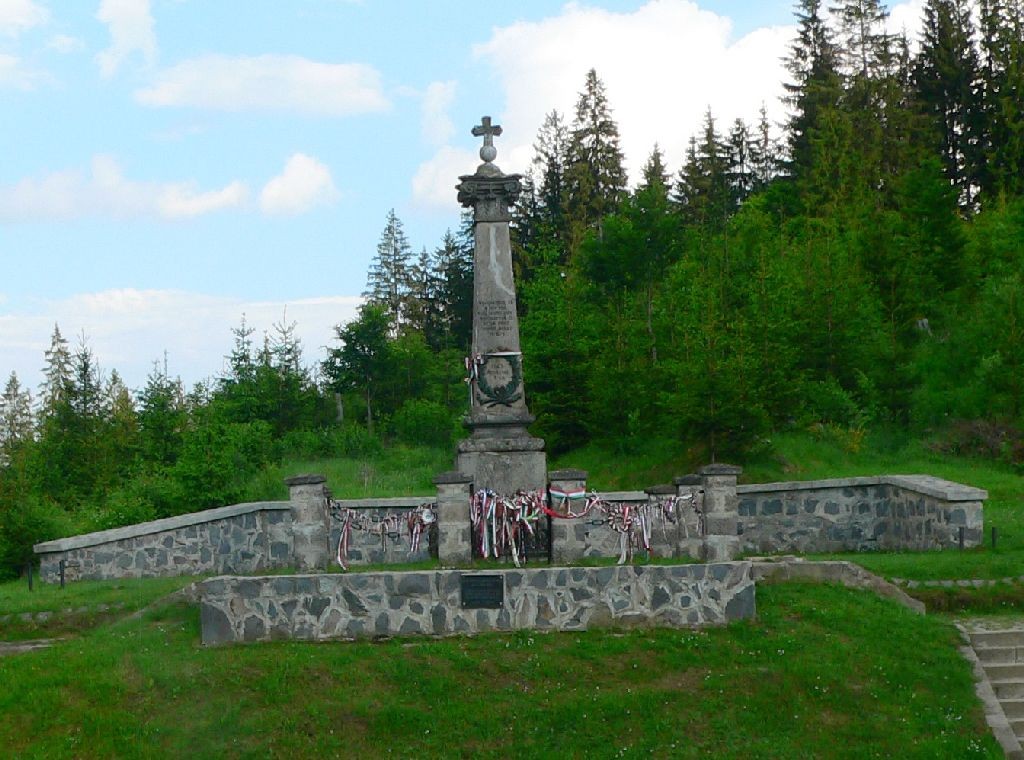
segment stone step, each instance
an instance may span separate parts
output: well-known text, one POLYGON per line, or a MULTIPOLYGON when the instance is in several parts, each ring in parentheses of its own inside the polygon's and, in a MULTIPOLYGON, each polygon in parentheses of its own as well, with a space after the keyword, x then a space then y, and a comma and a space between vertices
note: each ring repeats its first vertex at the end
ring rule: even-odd
POLYGON ((1000 699, 1000 703, 1007 718, 1012 721, 1020 719, 1024 721, 1024 699, 1000 699))
POLYGON ((980 647, 1024 647, 1024 629, 1008 629, 1004 630, 982 631, 972 631, 970 634, 970 640, 972 645, 976 650, 980 647))
POLYGON ((1024 718, 1018 719, 1009 720, 1009 724, 1015 735, 1019 739, 1024 738, 1024 718))
POLYGON ((983 666, 986 673, 993 684, 1014 681, 1024 680, 1024 663, 1014 663, 1010 664, 988 664, 983 666))
POLYGON ((1019 663, 1024 662, 1024 646, 982 646, 974 645, 974 649, 980 661, 985 664, 1000 664, 1019 663))
POLYGON ((1011 699, 1024 699, 1024 680, 1013 680, 1015 681, 997 682, 992 683, 993 688, 997 698, 1000 700, 1011 699))

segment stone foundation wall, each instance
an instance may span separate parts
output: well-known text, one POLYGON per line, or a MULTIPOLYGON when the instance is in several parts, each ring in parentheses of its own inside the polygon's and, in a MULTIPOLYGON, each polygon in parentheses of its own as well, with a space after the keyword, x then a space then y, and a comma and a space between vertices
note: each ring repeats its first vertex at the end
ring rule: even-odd
POLYGON ((252 573, 279 567, 289 567, 292 559, 291 519, 288 502, 260 502, 228 506, 125 527, 46 542, 35 546, 35 552, 40 555, 40 577, 47 582, 59 581, 60 561, 65 560, 65 580, 168 576, 215 573, 252 573))
POLYGON ((738 486, 739 532, 743 550, 749 552, 816 552, 882 550, 919 550, 952 548, 958 545, 960 527, 964 528, 965 547, 979 545, 983 537, 983 502, 988 494, 983 490, 927 476, 883 476, 878 477, 738 486))
POLYGON ((749 561, 703 565, 548 568, 484 572, 448 571, 285 576, 248 578, 226 577, 210 579, 200 585, 203 644, 284 639, 320 640, 416 634, 447 635, 526 629, 549 630, 583 630, 589 627, 616 626, 700 626, 753 617, 755 613, 755 590, 749 561), (500 575, 505 601, 500 609, 462 609, 460 589, 463 575, 500 575))

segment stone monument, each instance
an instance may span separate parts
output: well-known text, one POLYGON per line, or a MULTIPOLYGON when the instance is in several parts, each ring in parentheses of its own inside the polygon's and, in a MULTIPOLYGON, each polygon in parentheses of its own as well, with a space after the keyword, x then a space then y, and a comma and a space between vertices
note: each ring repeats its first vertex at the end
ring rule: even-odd
POLYGON ((462 206, 473 208, 475 249, 472 351, 468 361, 471 407, 466 423, 472 434, 458 444, 455 470, 471 477, 475 489, 487 488, 502 494, 512 494, 519 489, 539 489, 546 486, 546 459, 543 440, 529 435, 526 427, 534 421, 526 404, 523 365, 519 334, 509 232, 510 208, 521 191, 520 175, 506 175, 493 163, 497 153, 492 139, 503 131, 486 115, 471 134, 484 139, 479 153, 483 162, 472 175, 459 176, 458 199, 462 206))

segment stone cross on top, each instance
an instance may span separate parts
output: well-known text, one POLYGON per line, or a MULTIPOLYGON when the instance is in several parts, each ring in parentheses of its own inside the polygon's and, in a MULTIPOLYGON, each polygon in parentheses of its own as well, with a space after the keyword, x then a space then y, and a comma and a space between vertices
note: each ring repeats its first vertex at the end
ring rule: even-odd
POLYGON ((496 149, 493 143, 493 137, 502 135, 502 129, 500 125, 491 125, 491 116, 483 116, 481 125, 476 126, 472 128, 472 134, 477 137, 484 136, 484 143, 479 152, 481 159, 486 162, 491 163, 496 157, 496 149))

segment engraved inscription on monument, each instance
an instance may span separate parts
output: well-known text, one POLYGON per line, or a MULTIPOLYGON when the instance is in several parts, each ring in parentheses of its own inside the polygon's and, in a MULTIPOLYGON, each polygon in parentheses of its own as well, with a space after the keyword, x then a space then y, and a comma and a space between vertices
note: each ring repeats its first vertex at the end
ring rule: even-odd
POLYGON ((504 299, 480 300, 477 305, 477 317, 480 330, 495 337, 510 332, 514 326, 514 322, 511 301, 504 299))

